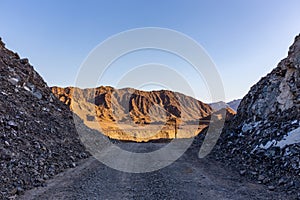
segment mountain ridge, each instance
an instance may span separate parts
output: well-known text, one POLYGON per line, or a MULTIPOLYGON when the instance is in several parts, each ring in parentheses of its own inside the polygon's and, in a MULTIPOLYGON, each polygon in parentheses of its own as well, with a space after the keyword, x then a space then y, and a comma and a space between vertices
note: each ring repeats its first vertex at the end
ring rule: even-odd
MULTIPOLYGON (((82 91, 85 95, 89 95, 88 101, 98 106, 104 107, 110 109, 113 103, 119 103, 116 108, 121 107, 126 110, 132 113, 134 118, 138 119, 145 118, 145 123, 150 123, 151 121, 148 116, 146 116, 149 109, 151 105, 163 105, 167 113, 167 117, 176 117, 181 118, 181 115, 185 115, 186 120, 201 119, 199 118, 206 117, 213 112, 212 111, 211 108, 206 104, 193 98, 194 97, 187 96, 181 93, 167 90, 147 91, 143 91, 130 88, 115 89, 115 88, 108 86, 101 86, 94 89, 82 89, 71 87, 61 88, 56 86, 51 88, 53 93, 58 97, 61 101, 70 106, 72 99, 72 93, 74 89, 78 89, 82 91), (196 108, 192 114, 188 114, 184 107, 186 102, 183 101, 188 100, 187 104, 192 104, 196 108), (119 100, 119 102, 112 102, 111 98, 117 97, 118 96, 116 100, 119 100), (95 91, 94 102, 93 101, 93 94, 90 93, 94 90, 95 91), (125 109, 126 105, 127 101, 129 105, 127 109, 125 109), (138 107, 137 106, 138 104, 143 105, 138 107), (146 102, 149 105, 145 105, 146 102)), ((110 120, 114 117, 111 116, 107 118, 99 116, 103 120, 110 120)), ((140 123, 139 122, 135 120, 136 123, 140 123)), ((121 121, 124 120, 122 117, 121 121)))
MULTIPOLYGON (((205 127, 209 124, 210 117, 214 112, 209 105, 184 94, 167 90, 147 91, 142 91, 131 88, 116 89, 110 86, 101 86, 94 89, 83 89, 72 87, 68 87, 64 88, 56 87, 51 88, 54 95, 64 103, 68 105, 72 111, 77 114, 92 128, 97 128, 96 125, 102 127, 102 131, 106 132, 106 135, 115 139, 139 141, 148 141, 154 139, 172 139, 176 137, 192 137, 196 135, 205 127), (137 127, 153 128, 160 133, 152 137, 147 137, 146 131, 142 138, 138 138, 132 137, 120 130, 123 125, 128 129, 137 129, 137 127), (189 129, 185 135, 183 129, 189 126, 193 131, 189 129), (183 134, 175 136, 177 131, 179 131, 183 134)), ((227 120, 235 113, 228 109, 227 120)), ((222 112, 216 113, 221 117, 222 112)), ((140 132, 134 135, 140 135, 143 133, 140 132)))

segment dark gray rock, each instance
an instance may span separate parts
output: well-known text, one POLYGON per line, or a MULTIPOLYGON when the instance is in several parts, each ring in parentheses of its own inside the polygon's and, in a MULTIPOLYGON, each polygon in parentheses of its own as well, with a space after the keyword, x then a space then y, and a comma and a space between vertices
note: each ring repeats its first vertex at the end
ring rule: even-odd
POLYGON ((5 48, 4 44, 0 39, 0 170, 0 199, 4 199, 22 194, 27 190, 39 186, 43 186, 45 181, 67 168, 75 167, 77 162, 81 159, 86 158, 88 154, 79 139, 74 125, 73 116, 68 107, 55 98, 50 89, 44 81, 29 63, 28 59, 20 59, 17 54, 5 48))
POLYGON ((226 123, 221 136, 214 150, 213 155, 218 159, 234 167, 242 174, 252 180, 271 185, 269 189, 274 190, 276 185, 278 190, 289 191, 294 194, 300 190, 300 150, 300 143, 288 144, 283 146, 278 146, 278 142, 283 140, 290 132, 299 128, 300 110, 300 35, 295 38, 294 44, 289 49, 288 57, 282 60, 275 69, 263 78, 251 88, 247 95, 242 100, 238 108, 237 113, 231 121, 226 123), (245 173, 241 173, 244 169, 248 169, 249 173, 245 173))
POLYGON ((268 189, 271 191, 273 191, 277 188, 275 186, 271 185, 269 187, 268 185, 268 189))
POLYGON ((240 175, 242 175, 242 176, 246 174, 247 170, 240 170, 240 175))

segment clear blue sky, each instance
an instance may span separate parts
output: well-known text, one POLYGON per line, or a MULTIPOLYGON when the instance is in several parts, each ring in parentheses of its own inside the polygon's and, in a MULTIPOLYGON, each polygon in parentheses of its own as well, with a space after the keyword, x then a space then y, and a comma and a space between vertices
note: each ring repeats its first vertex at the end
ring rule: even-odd
MULTIPOLYGON (((50 86, 54 85, 65 86, 73 85, 78 71, 81 64, 91 50, 104 40, 110 36, 129 29, 144 27, 160 27, 174 29, 191 37, 204 47, 215 63, 220 74, 225 88, 226 100, 230 100, 243 97, 248 91, 251 86, 275 67, 279 61, 287 55, 288 48, 292 43, 295 37, 300 31, 300 0, 250 0, 246 1, 236 0, 223 1, 219 0, 196 1, 188 0, 121 0, 117 1, 111 0, 102 1, 98 0, 75 1, 67 0, 36 1, 28 0, 0 0, 1 11, 0 16, 0 36, 9 48, 19 53, 20 57, 28 57, 31 63, 50 86)), ((198 98, 206 101, 206 98, 198 94, 198 98)))

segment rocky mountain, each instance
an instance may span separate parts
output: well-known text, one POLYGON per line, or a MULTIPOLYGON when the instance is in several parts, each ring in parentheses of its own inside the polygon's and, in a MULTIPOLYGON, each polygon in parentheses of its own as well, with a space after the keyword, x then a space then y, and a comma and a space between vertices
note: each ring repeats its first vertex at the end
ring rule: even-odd
POLYGON ((219 141, 219 145, 214 149, 219 158, 230 164, 231 162, 240 169, 240 173, 249 177, 261 183, 268 185, 270 190, 282 189, 289 193, 293 193, 300 198, 299 190, 300 188, 300 35, 295 38, 294 44, 289 49, 287 58, 283 59, 274 70, 263 78, 251 88, 247 95, 243 98, 238 108, 236 116, 229 122, 223 132, 222 137, 219 141))
MULTIPOLYGON (((66 88, 52 87, 52 91, 56 97, 69 106, 77 114, 82 118, 89 127, 96 128, 100 125, 104 133, 110 137, 115 139, 141 141, 145 141, 164 138, 168 139, 176 137, 175 134, 176 130, 175 126, 182 130, 179 126, 195 126, 198 131, 199 121, 211 115, 212 111, 211 107, 193 98, 180 93, 163 90, 149 92, 136 90, 131 88, 117 89, 106 86, 102 86, 94 89, 81 89, 69 87, 66 88), (142 131, 132 136, 124 133, 119 129, 142 131), (145 135, 147 131, 152 132, 157 129, 159 133, 153 136, 149 137, 145 135), (139 134, 143 134, 142 139, 138 139, 139 134)), ((195 135, 194 131, 191 135, 181 136, 184 137, 190 137, 195 135)), ((176 136, 180 137, 180 133, 176 136)))
POLYGON ((22 59, 15 53, 5 48, 5 44, 0 40, 0 199, 13 198, 16 194, 21 194, 26 190, 38 186, 42 186, 46 180, 67 168, 76 166, 77 161, 88 156, 80 142, 75 128, 73 122, 73 116, 68 107, 63 104, 52 94, 51 90, 40 76, 29 63, 28 59, 22 59))
POLYGON ((223 101, 221 101, 213 103, 208 104, 210 105, 212 109, 217 110, 219 110, 223 108, 228 108, 232 110, 234 112, 236 112, 239 105, 241 101, 241 99, 236 99, 238 100, 234 100, 227 103, 223 101))
POLYGON ((236 112, 238 108, 238 106, 239 106, 242 99, 237 99, 232 101, 231 101, 227 103, 228 106, 236 112))
MULTIPOLYGON (((163 90, 150 92, 137 90, 131 88, 117 89, 107 86, 102 86, 94 89, 85 89, 81 90, 82 94, 82 100, 86 100, 89 103, 95 105, 97 119, 103 121, 122 121, 120 122, 128 121, 132 121, 136 124, 163 123, 167 120, 164 118, 177 118, 178 120, 187 122, 203 118, 211 114, 212 110, 209 106, 191 97, 175 92, 163 90)), ((63 102, 71 107, 74 90, 72 87, 62 88, 56 87, 52 87, 52 92, 63 102)))
POLYGON ((229 106, 226 102, 222 101, 217 102, 211 103, 209 104, 213 110, 219 110, 223 108, 228 108, 229 106))

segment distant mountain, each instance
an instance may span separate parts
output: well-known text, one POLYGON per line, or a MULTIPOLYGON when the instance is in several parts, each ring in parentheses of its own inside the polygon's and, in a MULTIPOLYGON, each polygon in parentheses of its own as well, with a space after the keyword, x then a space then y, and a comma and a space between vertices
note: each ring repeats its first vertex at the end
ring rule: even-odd
POLYGON ((222 101, 220 101, 218 102, 211 103, 208 105, 210 105, 212 109, 217 111, 223 108, 226 108, 230 106, 226 103, 222 101))
POLYGON ((235 112, 237 112, 238 106, 239 106, 242 99, 236 99, 238 100, 234 100, 227 103, 231 109, 232 108, 235 112))
MULTIPOLYGON (((133 122, 137 124, 163 123, 168 119, 176 118, 180 121, 186 122, 200 119, 209 115, 212 113, 210 106, 189 96, 186 96, 180 93, 164 90, 147 92, 136 90, 131 88, 117 89, 107 86, 102 86, 94 89, 87 89, 79 90, 82 96, 81 100, 86 100, 85 104, 96 106, 96 115, 97 120, 104 121, 133 122)), ((75 89, 70 87, 66 88, 52 87, 52 92, 64 103, 72 107, 72 102, 73 100, 72 95, 75 89)))
POLYGON ((239 105, 241 101, 241 99, 236 99, 238 100, 229 101, 231 102, 226 103, 222 101, 217 102, 209 104, 212 108, 212 109, 217 110, 219 110, 223 108, 230 108, 235 112, 236 112, 239 105))
MULTIPOLYGON (((101 127, 103 132, 108 136, 115 139, 141 141, 147 141, 152 139, 169 138, 174 138, 174 122, 178 126, 196 126, 196 131, 199 124, 199 120, 206 118, 212 114, 212 110, 210 106, 191 97, 175 92, 164 90, 147 92, 136 90, 131 88, 117 89, 106 86, 102 86, 94 89, 81 89, 70 87, 64 88, 52 87, 52 91, 55 96, 70 107, 70 109, 81 117, 89 127, 94 128, 101 127), (146 128, 158 128, 159 134, 148 136, 146 134, 146 128), (131 130, 136 129, 137 133, 132 134, 134 135, 127 134, 120 129, 127 130, 131 130), (145 132, 139 129, 144 126, 145 132), (139 138, 140 134, 144 136, 139 138), (75 95, 79 98, 74 98, 75 95)), ((182 137, 191 137, 191 135, 181 136, 182 137)), ((197 133, 192 132, 193 136, 197 133)))

